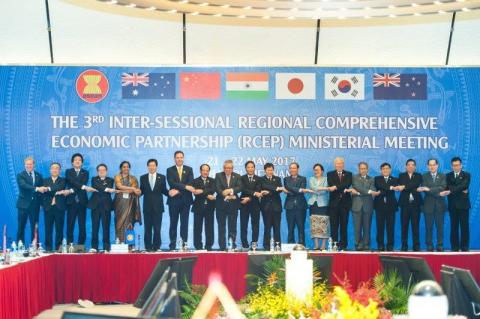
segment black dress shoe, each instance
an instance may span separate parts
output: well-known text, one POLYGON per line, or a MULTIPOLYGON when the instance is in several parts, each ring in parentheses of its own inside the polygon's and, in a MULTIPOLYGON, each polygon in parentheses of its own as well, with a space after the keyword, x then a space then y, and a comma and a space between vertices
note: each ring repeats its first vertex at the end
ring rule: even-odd
POLYGON ((434 251, 433 247, 427 247, 427 251, 429 252, 433 252, 434 251))
POLYGON ((468 252, 469 250, 469 248, 461 248, 461 251, 464 252, 468 252))
POLYGON ((386 250, 390 252, 394 250, 393 247, 394 246, 387 246, 387 249, 386 250))
POLYGON ((443 247, 440 246, 436 248, 436 251, 439 252, 443 252, 444 251, 443 247))
POLYGON ((405 252, 408 251, 408 247, 407 246, 403 246, 402 244, 401 251, 405 252))
POLYGON ((385 251, 385 247, 383 246, 379 246, 378 249, 378 251, 385 251))
POLYGON ((413 251, 418 252, 420 251, 420 247, 419 246, 415 246, 413 249, 413 251))

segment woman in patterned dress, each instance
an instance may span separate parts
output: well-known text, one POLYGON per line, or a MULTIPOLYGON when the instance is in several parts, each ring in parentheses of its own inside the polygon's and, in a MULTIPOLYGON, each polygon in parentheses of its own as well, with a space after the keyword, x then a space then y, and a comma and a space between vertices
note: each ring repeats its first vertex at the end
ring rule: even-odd
POLYGON ((313 166, 314 176, 309 178, 309 187, 311 195, 308 201, 310 209, 310 218, 311 236, 314 240, 315 245, 314 250, 324 250, 325 248, 326 242, 329 237, 329 219, 327 211, 329 198, 327 177, 323 176, 324 170, 323 166, 320 164, 316 164, 313 166), (321 239, 321 246, 318 244, 321 239))

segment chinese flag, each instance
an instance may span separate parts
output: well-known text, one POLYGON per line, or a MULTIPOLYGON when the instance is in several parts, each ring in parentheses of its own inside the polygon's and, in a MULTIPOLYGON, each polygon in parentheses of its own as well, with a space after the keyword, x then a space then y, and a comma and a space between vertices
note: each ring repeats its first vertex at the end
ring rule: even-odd
POLYGON ((181 99, 219 99, 220 97, 221 86, 220 81, 220 73, 216 72, 180 72, 180 95, 181 99))

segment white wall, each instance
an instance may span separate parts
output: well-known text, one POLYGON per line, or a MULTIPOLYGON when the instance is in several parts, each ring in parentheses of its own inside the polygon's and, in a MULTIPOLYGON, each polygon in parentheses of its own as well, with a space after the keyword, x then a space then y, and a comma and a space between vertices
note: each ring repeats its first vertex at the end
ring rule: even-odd
MULTIPOLYGON (((115 14, 74 5, 62 0, 50 0, 50 8, 55 62, 65 64, 182 64, 182 30, 181 15, 173 14, 170 19, 151 19, 136 15, 115 14)), ((446 14, 443 19, 434 19, 426 23, 417 23, 420 18, 412 17, 412 23, 393 23, 385 25, 366 25, 359 22, 355 25, 341 26, 341 21, 334 23, 322 23, 318 54, 318 65, 444 65, 450 25, 450 15, 446 14)), ((305 65, 314 64, 316 23, 312 21, 301 27, 267 27, 194 23, 187 17, 187 64, 214 65, 238 64, 243 65, 305 65)), ((50 62, 44 0, 0 0, 0 63, 14 63, 25 64, 50 62)), ((472 19, 472 13, 457 13, 457 21, 451 49, 450 65, 480 65, 480 11, 472 19)))

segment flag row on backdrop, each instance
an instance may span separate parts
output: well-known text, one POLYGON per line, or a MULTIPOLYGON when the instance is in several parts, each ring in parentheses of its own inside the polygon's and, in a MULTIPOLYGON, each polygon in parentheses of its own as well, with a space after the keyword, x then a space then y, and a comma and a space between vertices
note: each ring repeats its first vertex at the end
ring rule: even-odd
MULTIPOLYGON (((178 83, 176 73, 123 73, 121 78, 122 90, 122 99, 176 99, 178 84, 178 94, 180 99, 201 99, 216 100, 222 98, 222 76, 220 72, 179 72, 178 83)), ((370 80, 373 91, 373 100, 427 100, 427 74, 374 73, 370 80)), ((226 72, 224 79, 225 83, 223 96, 227 99, 246 100, 252 100, 267 99, 271 97, 270 74, 265 72, 226 72)), ((275 99, 292 99, 313 100, 317 99, 317 73, 275 73, 275 99)), ((364 100, 366 80, 364 74, 358 73, 325 73, 324 78, 324 100, 364 100)))

